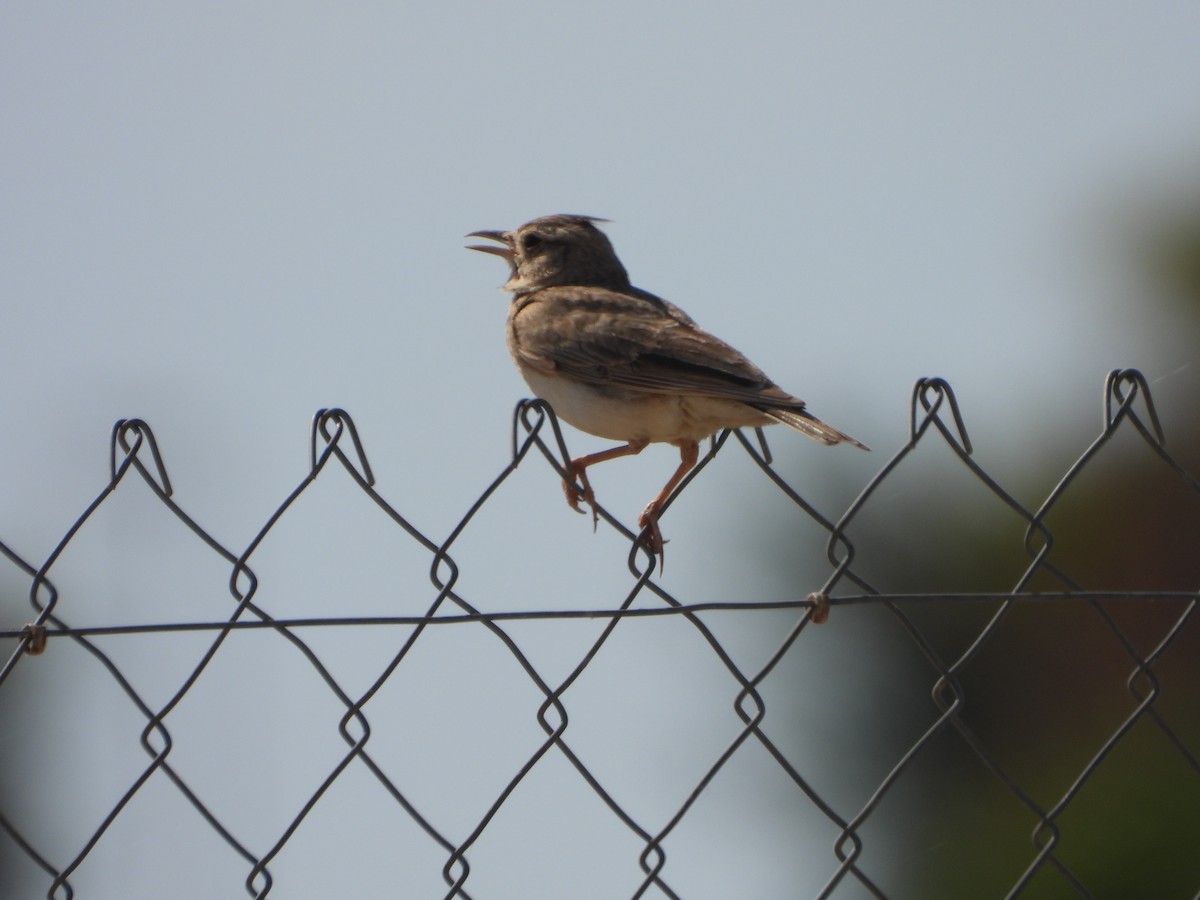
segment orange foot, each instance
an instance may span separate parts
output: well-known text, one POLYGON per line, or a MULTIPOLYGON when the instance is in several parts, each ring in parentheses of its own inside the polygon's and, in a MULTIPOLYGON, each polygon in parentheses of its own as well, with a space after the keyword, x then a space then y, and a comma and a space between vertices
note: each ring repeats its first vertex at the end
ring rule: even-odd
POLYGON ((664 546, 666 542, 662 537, 658 524, 659 506, 658 502, 652 502, 645 507, 638 520, 639 527, 642 531, 641 539, 645 545, 658 559, 660 573, 664 563, 664 546))
POLYGON ((573 460, 567 467, 569 479, 562 482, 563 490, 570 507, 578 513, 585 514, 585 510, 580 507, 580 501, 586 503, 592 510, 594 531, 598 523, 598 515, 593 492, 587 477, 585 468, 576 466, 573 460))

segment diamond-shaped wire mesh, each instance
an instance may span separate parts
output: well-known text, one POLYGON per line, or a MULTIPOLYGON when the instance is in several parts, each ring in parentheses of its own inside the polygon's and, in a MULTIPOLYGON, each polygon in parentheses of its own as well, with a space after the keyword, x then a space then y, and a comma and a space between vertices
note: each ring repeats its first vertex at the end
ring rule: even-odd
POLYGON ((738 447, 825 537, 828 572, 790 597, 691 602, 675 594, 638 537, 602 506, 598 516, 628 547, 621 598, 607 607, 578 605, 576 585, 540 581, 534 559, 522 575, 470 571, 472 525, 503 493, 521 465, 539 457, 563 477, 566 446, 550 408, 538 400, 517 405, 510 460, 442 541, 427 536, 378 490, 355 424, 343 409, 319 410, 311 428, 311 471, 242 548, 217 539, 178 504, 153 432, 143 420, 120 420, 111 434, 110 480, 39 565, 0 543, 12 583, 26 584, 34 619, 5 626, 16 647, 0 670, 5 792, 0 797, 0 891, 7 896, 359 896, 371 886, 400 897, 927 897, 1196 896, 1200 888, 1200 616, 1200 484, 1168 448, 1144 377, 1127 369, 1106 379, 1103 430, 1036 503, 1026 503, 978 463, 953 391, 942 379, 921 379, 913 390, 909 437, 838 518, 825 516, 782 477, 759 435, 722 432, 671 502, 721 453, 738 447), (126 561, 94 523, 110 512, 148 553, 126 561), (335 558, 347 496, 370 530, 335 558), (934 492, 912 490, 905 469, 936 447, 934 492), (334 524, 314 539, 289 529, 306 514, 334 524), (322 493, 326 471, 340 468, 354 485, 322 493), (481 603, 489 576, 508 609, 481 603))

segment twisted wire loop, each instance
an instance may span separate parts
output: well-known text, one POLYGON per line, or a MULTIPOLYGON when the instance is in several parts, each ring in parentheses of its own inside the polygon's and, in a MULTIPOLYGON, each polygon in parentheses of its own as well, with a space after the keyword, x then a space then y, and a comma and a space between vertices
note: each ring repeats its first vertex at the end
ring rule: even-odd
POLYGON ((1161 709, 1161 660, 1196 619, 1197 594, 1182 592, 1089 592, 1079 574, 1066 572, 1047 521, 1079 476, 1119 433, 1133 431, 1183 490, 1200 496, 1200 483, 1171 454, 1145 377, 1135 370, 1113 370, 1104 382, 1102 431, 1035 507, 1023 503, 980 465, 953 388, 942 378, 921 378, 911 392, 907 440, 874 474, 840 516, 826 516, 780 475, 762 433, 725 432, 713 436, 706 452, 663 505, 664 512, 727 446, 738 446, 771 484, 824 533, 829 571, 822 584, 800 586, 792 600, 688 604, 668 591, 641 536, 598 503, 597 518, 628 542, 628 586, 620 603, 609 609, 483 612, 462 595, 454 545, 522 463, 538 457, 561 479, 568 479, 570 453, 554 411, 543 400, 522 400, 512 414, 510 458, 443 540, 432 538, 412 524, 378 488, 357 426, 345 409, 318 409, 309 432, 309 469, 240 552, 217 540, 179 505, 154 433, 143 419, 121 419, 109 440, 109 480, 39 566, 0 542, 0 555, 27 581, 34 619, 0 632, 16 643, 0 670, 1 691, 18 665, 52 666, 60 639, 69 639, 93 657, 141 717, 140 745, 147 761, 78 847, 37 846, 28 829, 0 806, 0 833, 46 877, 46 897, 74 898, 81 866, 152 777, 165 778, 245 865, 244 892, 266 898, 276 883, 281 852, 350 766, 360 766, 439 851, 446 898, 473 898, 471 853, 516 791, 550 754, 564 760, 640 848, 629 864, 639 879, 632 897, 683 897, 669 851, 679 828, 731 760, 751 744, 765 752, 795 789, 795 802, 816 809, 836 834, 819 898, 832 897, 846 884, 853 895, 889 896, 880 874, 867 863, 868 824, 907 773, 939 741, 952 740, 969 753, 1016 802, 1031 825, 1029 856, 1006 895, 1016 897, 1046 873, 1082 897, 1096 891, 1063 851, 1063 814, 1139 722, 1153 729, 1193 775, 1200 775, 1197 749, 1161 709), (272 839, 254 844, 241 840, 170 759, 176 744, 167 721, 235 631, 274 633, 312 669, 338 706, 341 755, 272 839), (686 623, 729 678, 734 736, 709 758, 699 778, 674 809, 654 821, 632 814, 617 790, 584 761, 588 751, 568 736, 568 694, 620 627, 663 616, 686 623), (412 800, 415 773, 391 770, 371 744, 370 702, 399 671, 430 628, 480 626, 511 656, 539 699, 530 713, 542 738, 465 829, 440 825, 441 813, 412 800), (806 633, 816 641, 828 632, 808 628, 849 605, 876 606, 912 645, 929 671, 930 719, 876 783, 863 787, 857 806, 831 800, 768 731, 768 706, 761 688, 806 633), (1059 600, 1081 603, 1129 662, 1125 687, 1133 707, 1104 739, 1083 749, 1087 759, 1051 803, 1039 802, 962 714, 970 698, 962 676, 995 639, 1014 608, 1059 600), (273 616, 256 600, 260 582, 251 564, 264 542, 331 465, 429 557, 430 598, 419 615, 285 619, 273 616), (872 581, 855 540, 863 512, 879 502, 881 485, 932 442, 949 449, 953 461, 1023 528, 1024 569, 1007 591, 984 595, 894 594, 872 581), (76 536, 132 472, 208 552, 229 566, 227 616, 219 621, 71 627, 64 614, 72 599, 61 597, 50 575, 76 536), (208 644, 167 699, 151 705, 114 659, 92 639, 103 634, 153 635, 173 631, 204 631, 208 644), (366 624, 411 626, 406 638, 363 689, 348 691, 303 635, 306 629, 366 624), (511 621, 581 618, 605 621, 564 677, 548 679, 504 626, 511 621), (764 610, 784 610, 794 617, 772 650, 750 668, 738 663, 702 615, 713 610, 747 617, 764 610), (991 612, 960 647, 947 655, 911 615, 913 602, 987 603, 991 612), (1153 599, 1169 606, 1173 618, 1144 652, 1109 608, 1114 603, 1153 599), (1033 589, 1035 584, 1055 584, 1057 592, 1033 589))

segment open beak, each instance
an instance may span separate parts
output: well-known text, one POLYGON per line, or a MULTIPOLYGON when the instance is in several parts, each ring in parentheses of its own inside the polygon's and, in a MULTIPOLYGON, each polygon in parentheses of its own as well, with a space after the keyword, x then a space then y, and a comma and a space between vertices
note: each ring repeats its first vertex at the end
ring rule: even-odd
POLYGON ((467 249, 474 250, 499 256, 506 260, 510 265, 514 265, 514 254, 511 237, 507 232, 483 230, 470 233, 465 237, 479 237, 498 242, 502 246, 480 245, 467 245, 467 249))

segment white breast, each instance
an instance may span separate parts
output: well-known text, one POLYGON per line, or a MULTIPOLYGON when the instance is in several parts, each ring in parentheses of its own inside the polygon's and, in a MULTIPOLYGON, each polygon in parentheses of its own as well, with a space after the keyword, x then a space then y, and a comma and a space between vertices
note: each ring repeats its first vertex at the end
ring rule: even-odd
POLYGON ((548 376, 527 367, 521 367, 524 378, 536 395, 549 403, 559 418, 590 434, 622 442, 641 441, 674 443, 699 440, 723 428, 771 424, 772 420, 747 405, 734 401, 685 395, 662 395, 619 390, 600 390, 590 385, 562 377, 548 376))

